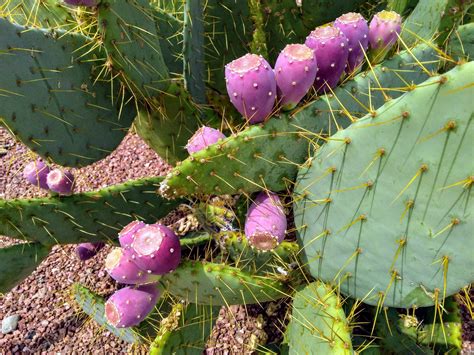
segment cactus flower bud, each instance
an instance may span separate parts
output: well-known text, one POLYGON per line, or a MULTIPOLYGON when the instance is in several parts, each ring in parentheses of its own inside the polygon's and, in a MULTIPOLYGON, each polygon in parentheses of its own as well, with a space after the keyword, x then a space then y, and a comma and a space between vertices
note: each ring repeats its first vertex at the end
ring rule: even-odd
POLYGON ((210 127, 203 126, 197 130, 194 134, 188 141, 186 148, 189 154, 197 152, 215 143, 221 139, 225 139, 227 137, 223 133, 218 130, 214 129, 210 127))
POLYGON ((393 11, 386 11, 384 10, 374 15, 374 16, 369 25, 369 41, 371 49, 371 57, 374 63, 378 63, 381 62, 392 47, 396 43, 401 30, 401 16, 397 13, 393 11))
POLYGON ((290 44, 285 47, 278 57, 274 68, 277 85, 281 99, 280 103, 284 109, 293 109, 305 95, 312 86, 316 77, 317 68, 317 64, 313 50, 305 45, 301 44, 290 44))
POLYGON ((25 167, 23 173, 24 178, 30 183, 43 189, 49 189, 47 182, 47 176, 51 169, 44 163, 42 159, 38 159, 29 163, 25 167))
POLYGON ((225 72, 227 91, 231 102, 242 115, 252 124, 258 123, 264 121, 272 112, 276 97, 276 82, 274 73, 268 62, 261 56, 253 54, 247 54, 226 65, 225 72))
POLYGON ((332 26, 324 26, 315 28, 306 39, 305 44, 314 50, 318 67, 318 70, 314 84, 316 89, 319 93, 328 92, 336 86, 346 66, 349 51, 348 40, 341 30, 332 26))

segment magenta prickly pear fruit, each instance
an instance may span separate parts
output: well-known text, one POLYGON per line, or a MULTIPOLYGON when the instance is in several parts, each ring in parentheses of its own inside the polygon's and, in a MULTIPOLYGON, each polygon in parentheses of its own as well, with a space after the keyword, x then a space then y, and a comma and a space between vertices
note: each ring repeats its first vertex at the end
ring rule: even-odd
POLYGON ((47 182, 47 176, 51 169, 44 163, 42 159, 38 159, 29 163, 25 167, 23 173, 24 178, 29 182, 34 185, 44 189, 49 189, 47 182))
POLYGON ((227 91, 231 102, 244 117, 252 124, 264 121, 272 112, 276 97, 276 82, 274 73, 268 62, 261 56, 253 54, 247 54, 235 60, 225 66, 225 72, 227 91))
POLYGON ((216 129, 209 127, 203 126, 197 130, 194 134, 188 141, 186 148, 189 154, 197 152, 217 142, 221 139, 225 139, 227 137, 223 133, 216 129))
POLYGON ((118 282, 125 284, 146 284, 155 282, 159 280, 160 276, 152 274, 139 268, 133 261, 130 253, 121 248, 114 248, 108 255, 105 262, 105 267, 110 276, 118 282))
POLYGON ((85 261, 90 259, 94 257, 105 245, 105 243, 101 242, 98 242, 94 243, 82 243, 77 246, 75 251, 77 256, 81 261, 85 261))
POLYGON ((118 235, 120 246, 125 249, 130 249, 133 239, 134 234, 140 229, 146 226, 144 222, 137 220, 131 222, 127 225, 120 231, 118 235))
POLYGON ((401 16, 397 13, 393 11, 386 11, 384 10, 374 15, 374 16, 369 25, 369 41, 371 49, 371 58, 374 63, 382 61, 388 52, 397 41, 401 30, 401 16))
POLYGON ((70 195, 73 189, 75 180, 73 174, 69 171, 64 171, 64 172, 59 169, 54 169, 48 173, 47 178, 47 184, 50 190, 63 195, 70 195))
POLYGON ((287 226, 287 221, 282 204, 279 198, 275 193, 269 192, 260 192, 257 196, 248 211, 245 224, 245 234, 251 245, 260 250, 270 250, 274 248, 283 241, 287 226))
POLYGON ((69 5, 78 6, 92 7, 97 5, 98 0, 64 0, 65 3, 69 5))
POLYGON ((315 28, 306 39, 305 44, 314 50, 318 67, 318 70, 314 84, 315 88, 319 93, 328 92, 336 86, 346 66, 349 52, 348 41, 347 37, 337 27, 329 26, 323 26, 315 28))
POLYGON ((365 57, 364 52, 368 50, 369 34, 369 28, 367 22, 361 14, 350 12, 343 15, 336 19, 333 26, 340 29, 348 39, 348 52, 349 50, 346 72, 349 74, 357 70, 364 60, 365 57))
POLYGON ((144 320, 153 309, 159 297, 159 290, 157 284, 150 284, 134 288, 130 287, 126 287, 119 290, 110 297, 105 304, 105 316, 108 323, 117 328, 123 328, 135 326, 144 320))
POLYGON ((131 251, 133 255, 134 261, 140 268, 154 274, 163 275, 176 269, 180 262, 181 258, 181 250, 180 241, 177 235, 171 230, 163 225, 153 224, 140 229, 134 234, 133 241, 131 245, 131 251))
POLYGON ((317 64, 314 53, 312 49, 303 44, 290 44, 285 47, 278 57, 275 66, 274 70, 282 107, 287 110, 294 108, 305 95, 312 86, 316 77, 317 68, 317 64))

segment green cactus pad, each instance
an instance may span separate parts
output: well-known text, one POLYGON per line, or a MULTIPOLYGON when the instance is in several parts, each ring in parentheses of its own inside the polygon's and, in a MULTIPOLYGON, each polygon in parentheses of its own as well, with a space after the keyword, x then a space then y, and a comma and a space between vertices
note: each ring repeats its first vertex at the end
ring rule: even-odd
POLYGON ((402 26, 402 30, 400 36, 404 44, 410 47, 418 42, 434 40, 433 39, 437 33, 440 26, 443 15, 448 8, 448 0, 420 0, 413 11, 404 22, 402 26))
POLYGON ((336 290, 318 281, 312 283, 295 293, 293 303, 292 314, 291 319, 285 334, 285 339, 289 346, 289 354, 352 354, 351 336, 349 324, 346 319, 341 300, 339 298, 336 290))
POLYGON ((419 83, 427 79, 432 70, 436 70, 438 61, 436 52, 427 45, 421 45, 407 52, 403 52, 381 65, 374 67, 372 71, 360 74, 334 91, 334 95, 324 96, 295 110, 291 115, 281 114, 279 118, 273 117, 264 125, 254 125, 236 135, 196 153, 176 167, 168 176, 163 185, 163 190, 170 196, 188 195, 193 193, 214 194, 234 194, 240 191, 250 192, 268 189, 278 191, 291 186, 299 165, 305 161, 312 146, 322 142, 321 136, 334 133, 339 129, 348 126, 350 122, 364 116, 368 111, 372 111, 380 106, 391 97, 396 97, 411 88, 412 83, 419 83))
POLYGON ((176 304, 166 319, 162 321, 159 333, 151 345, 150 350, 150 355, 186 354, 189 355, 193 354, 202 355, 207 339, 211 333, 213 325, 219 313, 221 307, 216 307, 193 304, 184 305, 182 304, 176 304))
POLYGON ((105 318, 105 302, 104 298, 94 293, 80 284, 77 283, 72 286, 72 291, 75 302, 78 304, 82 311, 94 320, 97 324, 125 342, 135 344, 141 342, 141 338, 135 328, 116 328, 109 324, 107 322, 105 318))
POLYGON ((474 60, 474 22, 466 25, 460 26, 451 37, 448 47, 448 54, 454 57, 455 60, 459 60, 460 58, 464 58, 468 60, 474 60))
POLYGON ((23 244, 19 244, 0 249, 0 294, 8 292, 32 273, 37 267, 49 254, 50 248, 37 243, 27 243, 23 244))
POLYGON ((446 44, 450 37, 454 35, 455 37, 455 32, 458 28, 463 22, 464 17, 470 10, 474 4, 473 0, 448 0, 445 10, 442 15, 441 21, 438 29, 439 35, 436 41, 441 45, 446 44))
POLYGON ((107 55, 113 66, 120 74, 122 80, 139 98, 150 99, 158 95, 169 86, 168 77, 168 71, 163 58, 153 15, 154 10, 147 0, 109 0, 105 2, 101 2, 98 7, 98 20, 101 39, 107 51, 107 55))
POLYGON ((145 141, 154 150, 164 159, 171 163, 175 163, 186 158, 188 154, 185 148, 188 141, 197 130, 201 124, 201 119, 205 120, 210 119, 214 114, 207 109, 202 109, 193 103, 188 93, 177 83, 173 83, 165 93, 155 100, 160 109, 150 111, 145 109, 141 109, 134 123, 137 132, 145 141))
POLYGON ((135 114, 133 109, 126 106, 121 108, 114 104, 120 97, 111 97, 110 83, 99 83, 94 85, 94 59, 100 63, 90 52, 90 39, 80 35, 31 29, 15 25, 0 18, 0 95, 1 99, 0 112, 0 122, 7 126, 12 133, 31 149, 46 158, 50 158, 60 165, 76 166, 87 165, 105 157, 115 149, 124 137, 135 114))
POLYGON ((157 189, 162 178, 158 177, 137 180, 91 192, 82 193, 70 196, 29 199, 0 200, 0 234, 23 240, 37 241, 45 245, 64 244, 73 244, 98 241, 113 242, 116 238, 119 231, 133 219, 142 219, 149 222, 155 222, 179 205, 179 201, 168 201, 157 195, 157 189))
POLYGON ((429 306, 474 281, 474 239, 470 237, 473 226, 472 186, 474 166, 470 145, 474 138, 474 115, 472 78, 474 74, 474 62, 459 66, 442 76, 433 78, 421 84, 414 90, 380 108, 374 116, 368 116, 334 135, 299 174, 295 194, 295 222, 303 247, 303 258, 313 276, 331 282, 340 283, 341 292, 363 300, 367 303, 394 307, 429 306))
POLYGON ((251 304, 278 299, 287 296, 289 292, 285 284, 274 278, 263 277, 245 272, 237 268, 225 265, 208 262, 199 262, 185 261, 173 272, 164 276, 161 281, 172 295, 197 304, 220 305, 251 304))
POLYGON ((65 29, 68 25, 72 27, 76 23, 73 17, 65 5, 62 1, 52 0, 5 0, 0 9, 0 16, 18 24, 23 26, 61 29, 65 29))
POLYGON ((183 36, 183 23, 173 16, 161 9, 156 9, 153 13, 157 28, 157 33, 159 38, 160 46, 164 61, 172 77, 178 77, 182 76, 183 70, 182 46, 183 36))
POLYGON ((350 11, 357 11, 357 7, 366 1, 360 0, 344 1, 330 0, 318 0, 302 1, 299 7, 296 0, 262 0, 260 6, 263 13, 268 50, 271 62, 274 62, 282 49, 289 43, 303 43, 312 30, 319 26, 335 20, 339 16, 350 11))

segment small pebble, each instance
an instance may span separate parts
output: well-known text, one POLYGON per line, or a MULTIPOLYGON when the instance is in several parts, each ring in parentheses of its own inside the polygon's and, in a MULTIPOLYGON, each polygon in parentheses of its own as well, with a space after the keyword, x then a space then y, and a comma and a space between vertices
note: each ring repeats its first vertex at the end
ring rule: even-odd
POLYGON ((16 330, 18 325, 19 317, 19 315, 12 315, 7 317, 2 320, 2 334, 7 334, 12 332, 16 330))

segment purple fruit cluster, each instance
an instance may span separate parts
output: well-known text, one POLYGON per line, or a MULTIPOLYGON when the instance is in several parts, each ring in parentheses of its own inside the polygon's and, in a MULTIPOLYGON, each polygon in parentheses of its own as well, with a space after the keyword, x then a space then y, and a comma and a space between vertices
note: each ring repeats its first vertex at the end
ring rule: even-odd
POLYGON ((285 236, 287 225, 287 221, 281 201, 277 194, 270 192, 260 192, 253 201, 247 213, 245 224, 245 234, 250 244, 257 249, 265 251, 273 249, 281 243, 285 236))
POLYGON ((108 255, 105 262, 105 268, 109 275, 119 283, 132 285, 121 289, 109 298, 105 306, 105 315, 108 322, 115 327, 131 327, 140 323, 152 310, 159 296, 159 291, 157 283, 161 275, 171 272, 177 268, 181 259, 181 247, 179 238, 171 229, 159 224, 146 224, 140 221, 132 221, 120 231, 118 237, 120 246, 113 249, 108 255))
POLYGON ((208 146, 218 142, 218 141, 227 138, 224 134, 218 130, 210 127, 203 126, 197 130, 194 134, 188 141, 186 148, 189 154, 192 154, 204 149, 208 146))
POLYGON ((51 169, 42 159, 38 159, 29 163, 24 167, 23 174, 24 178, 31 184, 41 188, 55 192, 62 195, 70 195, 73 191, 75 179, 71 171, 63 171, 59 169, 51 169))
POLYGON ((318 27, 308 35, 304 44, 291 44, 285 47, 278 57, 273 70, 268 62, 261 56, 254 54, 247 54, 226 65, 225 74, 227 91, 231 102, 247 121, 251 124, 259 123, 267 120, 275 109, 275 103, 279 104, 284 110, 293 109, 306 94, 312 86, 318 94, 328 93, 336 86, 345 73, 350 75, 358 71, 363 64, 370 43, 371 49, 376 55, 370 56, 376 59, 384 56, 396 42, 401 26, 401 16, 394 12, 383 11, 376 14, 369 25, 362 15, 355 13, 348 13, 341 16, 332 23, 318 27))

